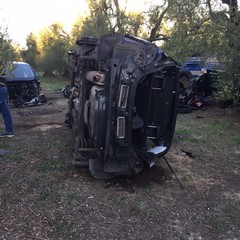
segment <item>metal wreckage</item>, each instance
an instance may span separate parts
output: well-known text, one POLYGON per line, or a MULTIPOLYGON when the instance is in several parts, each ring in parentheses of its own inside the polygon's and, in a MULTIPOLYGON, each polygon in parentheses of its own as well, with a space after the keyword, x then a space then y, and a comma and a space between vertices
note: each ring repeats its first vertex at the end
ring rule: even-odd
POLYGON ((35 83, 31 82, 24 82, 20 81, 22 82, 14 82, 8 83, 9 95, 9 100, 13 102, 14 106, 20 108, 32 106, 37 106, 46 103, 46 97, 42 94, 40 94, 40 92, 39 88, 35 83))
POLYGON ((74 165, 81 167, 88 167, 92 175, 96 178, 110 178, 117 175, 133 175, 141 171, 148 163, 151 167, 156 160, 167 153, 171 145, 175 127, 178 97, 179 77, 179 68, 177 63, 153 43, 129 35, 112 34, 105 35, 98 39, 83 37, 75 42, 78 46, 77 50, 68 52, 71 63, 71 85, 69 107, 65 122, 71 126, 75 138, 74 151, 74 165))
POLYGON ((39 78, 33 68, 27 63, 14 61, 5 69, 5 73, 4 78, 6 79, 6 83, 8 88, 8 99, 17 107, 24 107, 40 105, 46 103, 46 97, 40 93, 41 90, 39 78))

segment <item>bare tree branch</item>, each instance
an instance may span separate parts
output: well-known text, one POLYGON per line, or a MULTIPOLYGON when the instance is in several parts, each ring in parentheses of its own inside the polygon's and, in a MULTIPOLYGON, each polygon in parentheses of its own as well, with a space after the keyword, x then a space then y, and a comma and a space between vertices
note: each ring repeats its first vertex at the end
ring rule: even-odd
POLYGON ((212 19, 213 14, 212 9, 211 0, 207 0, 206 3, 208 7, 209 11, 209 15, 212 19))
POLYGON ((155 40, 156 38, 157 32, 159 29, 159 28, 161 25, 163 19, 168 10, 168 7, 166 7, 161 13, 155 25, 151 31, 150 37, 149 40, 151 42, 155 40))

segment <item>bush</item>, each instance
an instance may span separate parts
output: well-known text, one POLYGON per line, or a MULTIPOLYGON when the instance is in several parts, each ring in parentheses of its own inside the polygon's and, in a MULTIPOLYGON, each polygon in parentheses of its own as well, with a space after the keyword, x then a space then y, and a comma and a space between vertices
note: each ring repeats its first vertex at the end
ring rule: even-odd
POLYGON ((218 101, 225 103, 230 103, 236 105, 240 104, 240 78, 236 79, 232 78, 221 78, 216 84, 217 91, 215 96, 218 101))

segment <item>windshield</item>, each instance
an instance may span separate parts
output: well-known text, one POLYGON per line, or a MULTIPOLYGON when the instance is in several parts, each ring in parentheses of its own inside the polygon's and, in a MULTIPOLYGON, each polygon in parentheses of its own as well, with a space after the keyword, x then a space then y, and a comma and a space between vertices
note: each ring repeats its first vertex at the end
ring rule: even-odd
POLYGON ((14 69, 12 70, 10 78, 31 78, 35 77, 35 75, 33 71, 30 66, 25 64, 20 64, 22 65, 14 65, 14 69))

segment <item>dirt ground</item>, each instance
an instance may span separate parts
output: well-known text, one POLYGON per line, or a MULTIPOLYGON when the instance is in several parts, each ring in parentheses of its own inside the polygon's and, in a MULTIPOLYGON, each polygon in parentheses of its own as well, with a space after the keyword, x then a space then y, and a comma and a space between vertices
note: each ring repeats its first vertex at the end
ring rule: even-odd
MULTIPOLYGON (((239 111, 218 109, 214 107, 210 107, 204 111, 198 111, 188 114, 178 115, 177 125, 172 147, 166 157, 176 173, 184 188, 182 188, 164 161, 160 159, 157 165, 133 177, 120 177, 105 181, 93 179, 87 170, 74 168, 71 163, 72 159, 73 143, 71 131, 65 124, 64 120, 67 109, 67 100, 62 94, 49 91, 45 91, 48 102, 41 106, 22 108, 11 107, 15 130, 15 138, 0 139, 0 239, 15 240, 47 239, 116 240, 200 239, 208 240, 229 239, 236 240, 240 238, 240 136, 239 111)), ((4 129, 1 119, 0 129, 4 129)))

